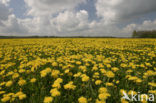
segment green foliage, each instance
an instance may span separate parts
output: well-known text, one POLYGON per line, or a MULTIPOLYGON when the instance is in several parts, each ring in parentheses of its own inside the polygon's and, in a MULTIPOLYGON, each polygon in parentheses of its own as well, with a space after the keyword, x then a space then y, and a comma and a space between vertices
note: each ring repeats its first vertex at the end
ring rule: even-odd
POLYGON ((156 38, 156 30, 148 31, 138 31, 134 30, 132 36, 134 38, 156 38))

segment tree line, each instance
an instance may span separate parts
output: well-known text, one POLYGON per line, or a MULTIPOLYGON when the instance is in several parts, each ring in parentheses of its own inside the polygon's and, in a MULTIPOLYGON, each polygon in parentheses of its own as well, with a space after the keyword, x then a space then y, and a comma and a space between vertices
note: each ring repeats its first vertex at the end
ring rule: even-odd
POLYGON ((138 31, 134 30, 132 36, 134 38, 156 38, 156 30, 152 30, 144 31, 138 31))

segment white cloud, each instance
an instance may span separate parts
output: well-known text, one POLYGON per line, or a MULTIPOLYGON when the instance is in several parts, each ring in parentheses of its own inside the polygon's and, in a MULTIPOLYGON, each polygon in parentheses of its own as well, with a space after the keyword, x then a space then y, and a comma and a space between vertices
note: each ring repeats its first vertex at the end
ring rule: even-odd
POLYGON ((156 0, 97 0, 96 4, 95 4, 97 12, 97 16, 101 17, 103 18, 105 22, 122 22, 124 20, 133 19, 133 18, 141 16, 148 13, 153 12, 156 10, 156 5, 155 7, 156 1, 156 0))
POLYGON ((85 3, 86 0, 24 0, 27 5, 29 9, 28 11, 28 15, 36 16, 45 15, 49 15, 60 12, 60 11, 72 9, 77 6, 77 5, 81 3, 85 3))
POLYGON ((95 6, 96 8, 97 19, 90 21, 89 18, 89 13, 93 13, 91 11, 81 10, 76 10, 76 7, 80 5, 82 3, 86 3, 87 0, 24 0, 26 4, 27 10, 26 14, 31 16, 23 18, 17 18, 16 15, 11 10, 8 5, 10 0, 0 0, 0 31, 1 33, 12 34, 19 34, 23 35, 27 34, 32 35, 44 35, 67 36, 87 36, 85 35, 92 36, 118 36, 116 37, 123 36, 131 36, 131 33, 134 29, 139 30, 143 30, 156 29, 156 21, 146 20, 141 24, 133 23, 131 22, 126 26, 122 28, 119 27, 120 24, 124 23, 124 21, 131 20, 140 17, 145 14, 150 13, 156 10, 155 3, 156 5, 156 0, 96 0, 95 6))
POLYGON ((67 35, 71 33, 85 30, 89 27, 88 18, 88 12, 84 10, 81 10, 77 12, 71 11, 65 11, 58 14, 59 15, 55 17, 47 16, 49 17, 42 16, 26 19, 20 19, 20 23, 26 27, 27 29, 28 27, 29 33, 30 33, 42 35, 67 35))
POLYGON ((10 35, 15 34, 20 34, 27 33, 27 31, 25 27, 21 24, 20 23, 18 19, 19 18, 15 18, 17 17, 13 14, 12 13, 11 9, 8 7, 9 0, 1 0, 0 3, 0 33, 3 34, 7 35, 8 34, 12 34, 10 35))
POLYGON ((136 29, 141 30, 155 30, 156 28, 156 19, 153 21, 149 20, 145 20, 142 24, 143 25, 138 26, 138 28, 136 29))
POLYGON ((83 10, 80 10, 80 11, 76 13, 68 11, 63 12, 65 13, 60 13, 57 17, 53 19, 53 23, 56 25, 57 29, 59 32, 67 31, 71 32, 69 31, 81 30, 86 29, 86 28, 88 24, 88 15, 87 11, 83 10))
POLYGON ((0 0, 0 2, 6 6, 8 6, 10 1, 11 0, 0 0))
POLYGON ((156 28, 156 19, 152 21, 150 20, 146 20, 141 24, 134 24, 136 23, 129 24, 120 31, 122 32, 120 33, 125 34, 125 36, 131 36, 132 32, 135 30, 155 30, 156 28))
POLYGON ((96 5, 95 3, 96 7, 97 13, 96 13, 98 17, 103 17, 101 18, 105 21, 104 22, 108 23, 112 22, 116 19, 117 13, 116 8, 115 10, 115 6, 119 5, 122 0, 97 0, 96 5))
POLYGON ((8 19, 8 15, 10 15, 10 9, 0 2, 0 23, 2 26, 2 20, 7 20, 8 19))
POLYGON ((15 16, 16 15, 11 14, 13 15, 9 15, 8 18, 8 20, 3 21, 3 24, 5 25, 1 26, 0 25, 0 29, 1 33, 12 34, 24 34, 25 33, 26 35, 27 31, 26 28, 23 26, 15 16))

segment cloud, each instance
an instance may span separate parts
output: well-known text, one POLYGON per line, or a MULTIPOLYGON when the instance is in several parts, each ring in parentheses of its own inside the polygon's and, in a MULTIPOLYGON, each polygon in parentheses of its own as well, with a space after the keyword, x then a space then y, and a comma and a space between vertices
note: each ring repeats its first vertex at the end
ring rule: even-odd
POLYGON ((156 5, 155 7, 156 1, 156 0, 97 0, 96 4, 95 4, 97 12, 97 16, 103 18, 105 22, 122 22, 123 20, 134 19, 135 17, 139 17, 145 14, 150 13, 156 11, 156 5))
POLYGON ((135 30, 155 30, 156 28, 156 19, 152 21, 150 20, 146 20, 141 24, 134 24, 136 23, 129 24, 125 27, 122 29, 122 33, 129 34, 131 35, 128 36, 132 35, 130 33, 132 33, 134 29, 135 30))
POLYGON ((21 24, 20 23, 18 19, 13 13, 12 15, 12 11, 8 6, 9 0, 1 0, 0 3, 0 33, 3 34, 7 34, 5 35, 9 34, 13 35, 11 34, 20 34, 27 33, 27 31, 25 27, 21 24))
POLYGON ((60 13, 57 17, 53 19, 53 22, 56 26, 58 31, 61 32, 67 31, 71 32, 69 31, 81 30, 81 32, 84 28, 85 30, 88 24, 88 15, 87 11, 83 10, 80 10, 80 11, 76 13, 68 11, 63 12, 65 13, 60 13))
POLYGON ((14 34, 24 34, 25 33, 26 35, 27 31, 26 28, 23 26, 15 16, 16 15, 11 14, 13 15, 9 15, 8 18, 8 20, 4 21, 3 22, 4 26, 0 27, 2 28, 0 29, 2 33, 11 34, 9 33, 14 34))
POLYGON ((6 6, 8 6, 10 1, 11 0, 0 0, 0 2, 6 6))
POLYGON ((12 11, 13 8, 10 8, 9 3, 10 0, 0 0, 0 32, 3 33, 9 34, 28 35, 41 35, 64 36, 114 36, 118 37, 122 36, 126 37, 131 36, 131 33, 134 29, 139 30, 143 30, 156 29, 156 20, 146 20, 142 21, 142 24, 137 24, 139 23, 135 22, 136 18, 141 18, 145 15, 152 12, 156 11, 156 6, 155 8, 156 0, 94 0, 96 11, 93 13, 97 16, 92 20, 89 19, 90 13, 94 12, 88 10, 86 9, 80 8, 80 6, 83 2, 83 5, 91 0, 24 0, 25 2, 26 9, 27 9, 25 13, 23 13, 27 15, 23 18, 17 18, 15 13, 14 15, 12 11), (123 27, 120 26, 124 24, 124 25, 127 25, 123 27), (75 9, 78 8, 79 6, 79 9, 75 9))
POLYGON ((5 6, 4 4, 0 2, 0 23, 2 26, 2 21, 5 20, 9 19, 8 18, 8 15, 10 15, 10 8, 9 10, 7 6, 6 8, 6 4, 5 6))
POLYGON ((57 13, 61 11, 72 9, 78 5, 78 4, 85 3, 86 0, 24 0, 27 5, 27 6, 29 9, 27 14, 30 15, 34 16, 45 15, 51 15, 55 13, 57 13))
POLYGON ((85 30, 89 27, 88 18, 88 12, 84 10, 81 10, 77 12, 71 11, 65 11, 60 13, 55 17, 48 16, 48 17, 43 16, 33 17, 35 18, 24 19, 20 19, 20 23, 26 27, 27 29, 28 27, 29 33, 30 33, 42 35, 58 35, 56 36, 63 35, 70 35, 72 33, 85 30))

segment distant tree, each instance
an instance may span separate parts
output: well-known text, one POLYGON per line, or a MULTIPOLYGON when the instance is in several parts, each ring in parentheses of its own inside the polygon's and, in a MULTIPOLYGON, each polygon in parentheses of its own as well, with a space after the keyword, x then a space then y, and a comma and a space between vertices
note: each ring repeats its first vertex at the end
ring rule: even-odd
POLYGON ((138 31, 134 30, 132 36, 133 37, 135 38, 137 36, 137 32, 138 31))
POLYGON ((134 38, 156 38, 156 30, 148 31, 138 31, 134 30, 132 36, 134 38))

